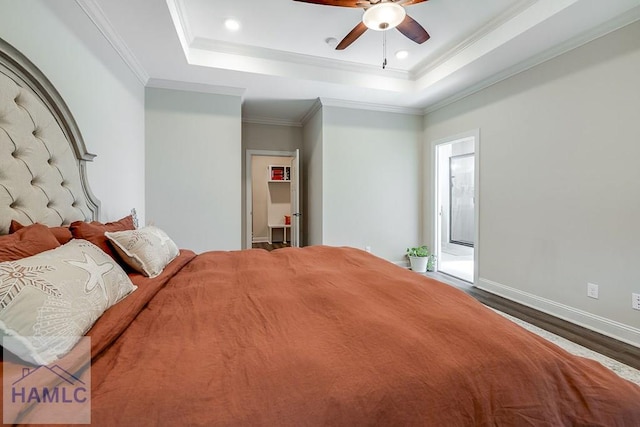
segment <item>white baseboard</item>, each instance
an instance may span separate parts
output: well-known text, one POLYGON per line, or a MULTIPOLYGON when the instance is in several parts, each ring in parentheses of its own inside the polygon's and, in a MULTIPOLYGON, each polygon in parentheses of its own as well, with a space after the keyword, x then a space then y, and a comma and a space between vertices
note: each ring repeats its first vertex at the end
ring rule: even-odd
POLYGON ((556 317, 584 327, 626 343, 640 347, 640 329, 596 315, 547 299, 483 278, 479 278, 478 282, 476 286, 481 289, 495 294, 556 317))
POLYGON ((268 243, 268 237, 253 237, 252 239, 252 243, 268 243))
POLYGON ((405 268, 409 268, 409 262, 407 261, 392 261, 392 263, 398 266, 405 268))

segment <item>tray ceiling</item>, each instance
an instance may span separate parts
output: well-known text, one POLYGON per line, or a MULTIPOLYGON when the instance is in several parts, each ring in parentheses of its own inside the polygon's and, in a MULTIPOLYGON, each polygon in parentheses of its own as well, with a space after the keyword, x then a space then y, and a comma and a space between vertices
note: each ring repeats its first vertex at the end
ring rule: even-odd
POLYGON ((640 18, 640 0, 482 0, 431 0, 406 7, 406 12, 428 31, 432 38, 419 46, 394 29, 386 32, 386 57, 389 64, 383 69, 383 32, 369 30, 344 51, 336 51, 330 39, 341 40, 362 18, 362 9, 326 6, 286 0, 76 0, 146 85, 243 96, 243 117, 248 120, 299 124, 317 99, 337 105, 421 114, 550 58, 640 18), (224 24, 229 17, 240 22, 240 30, 230 32, 224 24), (394 56, 398 50, 407 50, 408 58, 401 60, 394 56))

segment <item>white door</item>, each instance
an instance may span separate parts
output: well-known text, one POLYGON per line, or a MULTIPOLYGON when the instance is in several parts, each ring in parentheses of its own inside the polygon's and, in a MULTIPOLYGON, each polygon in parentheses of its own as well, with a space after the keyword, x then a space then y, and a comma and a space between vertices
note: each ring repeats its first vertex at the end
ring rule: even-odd
POLYGON ((300 239, 301 219, 302 214, 300 211, 300 184, 299 173, 300 169, 299 154, 300 149, 296 149, 295 154, 291 162, 290 176, 291 180, 290 184, 291 194, 291 247, 300 247, 301 245, 300 239))

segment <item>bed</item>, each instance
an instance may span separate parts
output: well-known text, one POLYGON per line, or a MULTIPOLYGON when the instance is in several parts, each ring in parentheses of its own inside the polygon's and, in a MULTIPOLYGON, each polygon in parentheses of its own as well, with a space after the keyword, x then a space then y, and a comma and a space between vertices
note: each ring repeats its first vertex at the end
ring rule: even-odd
MULTIPOLYGON (((35 233, 26 251, 0 263, 0 319, 4 335, 17 335, 10 323, 29 314, 18 305, 39 298, 43 305, 27 310, 39 314, 30 320, 40 325, 33 334, 43 340, 45 304, 59 303, 65 291, 90 293, 92 307, 107 300, 82 333, 91 339, 87 348, 61 339, 44 343, 64 351, 35 353, 39 341, 29 341, 23 350, 3 351, 3 421, 10 424, 51 423, 86 423, 83 412, 26 397, 7 406, 8 386, 38 370, 40 365, 63 366, 68 375, 44 379, 50 391, 71 378, 88 388, 90 424, 101 426, 128 425, 223 425, 308 426, 325 425, 540 426, 640 426, 640 388, 593 361, 574 356, 495 313, 458 289, 412 272, 354 248, 318 246, 273 250, 212 251, 200 254, 170 246, 170 236, 146 227, 136 228, 131 217, 107 224, 98 222, 99 204, 87 185, 85 163, 91 160, 71 115, 60 96, 36 67, 8 44, 0 42, 0 232, 6 239, 35 233), (67 258, 46 283, 28 283, 19 291, 8 291, 9 278, 1 271, 45 271, 39 262, 53 263, 63 251, 67 258), (136 236, 136 247, 143 251, 159 243, 171 247, 161 260, 136 258, 117 244, 119 236, 136 236), (66 276, 93 259, 92 271, 111 279, 112 288, 89 274, 82 280, 66 276), (4 381, 15 374, 19 380, 4 381)), ((11 284, 19 283, 14 273, 11 284)))

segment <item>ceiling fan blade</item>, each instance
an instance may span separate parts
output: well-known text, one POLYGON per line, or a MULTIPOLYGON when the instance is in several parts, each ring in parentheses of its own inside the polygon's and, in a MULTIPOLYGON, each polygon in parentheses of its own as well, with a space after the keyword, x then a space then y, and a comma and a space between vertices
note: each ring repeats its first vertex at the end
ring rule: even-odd
POLYGON ((428 40, 430 36, 424 28, 416 21, 408 15, 406 15, 405 19, 396 27, 400 32, 408 38, 415 42, 419 44, 423 43, 428 40))
POLYGON ((343 50, 351 44, 364 33, 368 29, 364 23, 361 22, 353 28, 349 34, 336 46, 336 50, 343 50))
POLYGON ((347 7, 356 8, 363 7, 357 3, 362 2, 359 0, 293 0, 295 1, 314 4, 332 6, 347 7))
POLYGON ((429 0, 398 0, 394 2, 396 3, 403 6, 409 6, 415 4, 421 3, 429 0))

